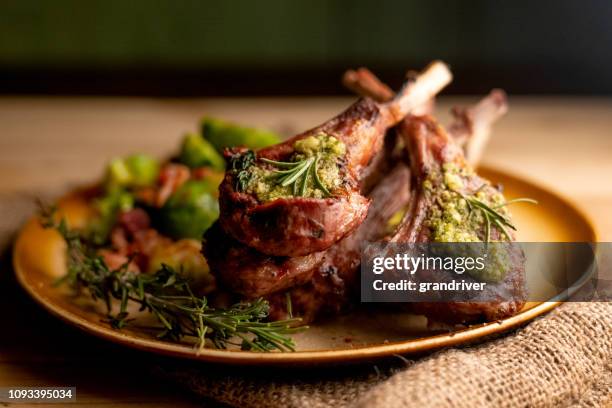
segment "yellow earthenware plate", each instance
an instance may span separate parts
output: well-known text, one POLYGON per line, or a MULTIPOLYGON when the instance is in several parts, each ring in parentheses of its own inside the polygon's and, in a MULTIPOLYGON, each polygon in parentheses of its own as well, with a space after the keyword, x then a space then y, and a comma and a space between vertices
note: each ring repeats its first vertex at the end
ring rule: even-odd
MULTIPOLYGON (((482 337, 507 330, 529 321, 557 306, 558 302, 531 302, 517 315, 503 320, 452 331, 437 331, 427 328, 425 318, 400 312, 359 310, 333 320, 312 325, 310 329, 294 336, 298 351, 264 353, 230 350, 205 349, 198 352, 189 344, 179 344, 158 340, 144 328, 150 321, 147 316, 134 311, 135 325, 120 331, 113 329, 103 321, 105 307, 84 296, 74 297, 67 288, 53 286, 53 281, 65 271, 65 245, 56 232, 42 229, 36 218, 32 218, 20 232, 14 250, 14 268, 19 282, 31 297, 52 314, 87 332, 107 340, 146 351, 196 360, 234 364, 310 365, 371 360, 387 356, 417 353, 476 340, 482 337)), ((553 193, 524 180, 487 168, 479 170, 484 177, 504 185, 507 198, 520 197, 531 197, 539 201, 539 205, 517 205, 512 208, 515 223, 519 231, 519 241, 597 242, 596 232, 593 225, 583 213, 568 201, 553 193)), ((91 213, 78 191, 60 199, 59 208, 73 226, 82 225, 91 213)), ((541 289, 529 287, 530 294, 541 289)))

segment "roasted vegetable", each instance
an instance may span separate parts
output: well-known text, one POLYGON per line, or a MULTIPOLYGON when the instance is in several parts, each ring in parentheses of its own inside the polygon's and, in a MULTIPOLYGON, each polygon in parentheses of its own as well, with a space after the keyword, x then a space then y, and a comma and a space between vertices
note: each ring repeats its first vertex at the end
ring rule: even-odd
POLYGON ((223 171, 225 163, 221 155, 216 151, 214 146, 210 142, 199 135, 194 133, 189 133, 184 138, 179 157, 179 161, 191 168, 204 167, 211 167, 217 170, 223 171))
POLYGON ((134 197, 131 193, 119 188, 116 188, 109 191, 103 196, 94 200, 93 205, 96 211, 97 215, 92 221, 88 229, 91 239, 95 244, 100 245, 106 242, 112 228, 115 224, 119 211, 128 211, 134 207, 134 197))
POLYGON ((219 213, 219 208, 216 196, 216 182, 204 179, 205 180, 190 180, 185 183, 174 193, 173 193, 160 210, 160 227, 164 233, 176 239, 183 238, 192 238, 199 239, 218 217, 219 213))
POLYGON ((112 160, 107 167, 105 185, 106 189, 114 189, 118 187, 142 187, 152 185, 156 180, 159 173, 160 165, 158 160, 147 155, 141 154, 136 154, 124 158, 120 158, 112 160))
POLYGON ((134 272, 125 267, 111 268, 84 237, 68 227, 65 219, 56 221, 52 208, 41 207, 41 223, 44 228, 52 228, 60 234, 66 243, 66 274, 57 282, 69 284, 77 295, 86 290, 92 299, 106 302, 107 312, 102 315, 114 329, 121 329, 130 324, 133 319, 130 305, 138 306, 141 312, 149 312, 159 324, 148 328, 157 331, 157 337, 178 342, 184 338, 195 338, 195 346, 199 350, 210 345, 221 350, 237 343, 244 350, 267 352, 272 350, 293 351, 296 346, 289 335, 305 329, 291 327, 301 320, 294 318, 281 321, 267 322, 270 306, 268 302, 262 298, 232 305, 225 309, 217 309, 210 306, 206 297, 195 295, 190 283, 171 267, 166 265, 150 274, 134 272))
POLYGON ((279 143, 281 138, 276 134, 267 130, 245 127, 221 120, 209 118, 202 119, 202 135, 207 140, 216 148, 218 152, 223 152, 225 147, 242 146, 252 149, 256 149, 272 145, 279 143))
POLYGON ((201 241, 192 239, 182 239, 169 245, 160 245, 154 252, 149 262, 148 273, 154 273, 162 268, 164 264, 177 271, 179 275, 188 281, 196 294, 201 296, 212 292, 215 288, 215 278, 210 272, 206 260, 201 253, 201 241))

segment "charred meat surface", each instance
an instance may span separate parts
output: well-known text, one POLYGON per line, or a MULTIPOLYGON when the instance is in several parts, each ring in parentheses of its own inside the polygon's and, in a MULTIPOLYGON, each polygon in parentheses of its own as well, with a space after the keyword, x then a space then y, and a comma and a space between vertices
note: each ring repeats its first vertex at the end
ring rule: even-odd
MULTIPOLYGON (((385 208, 384 193, 391 183, 400 181, 409 174, 398 177, 397 168, 391 174, 387 174, 372 195, 373 203, 368 218, 355 233, 331 247, 309 283, 292 289, 286 293, 277 293, 269 297, 273 317, 280 318, 287 318, 286 306, 287 302, 286 295, 290 298, 294 314, 301 317, 306 324, 321 316, 332 316, 344 310, 358 292, 359 268, 363 241, 373 241, 382 239, 391 213, 391 208, 385 208)), ((466 147, 475 138, 483 138, 485 142, 492 125, 506 112, 507 106, 503 91, 495 90, 472 107, 453 110, 460 113, 453 124, 452 142, 466 147)), ((450 308, 443 303, 412 304, 412 312, 434 316, 442 309, 446 315, 445 321, 460 322, 495 318, 515 314, 520 302, 497 303, 493 304, 480 303, 476 306, 465 303, 456 303, 450 308)), ((361 90, 368 90, 373 98, 378 97, 374 91, 384 86, 368 71, 361 68, 359 78, 367 78, 366 82, 359 85, 361 90)), ((509 275, 506 283, 499 289, 500 297, 508 296, 507 287, 514 294, 518 293, 514 288, 522 286, 523 275, 519 273, 509 275)), ((420 180, 413 180, 414 186, 413 193, 418 190, 420 180)), ((403 189, 396 187, 399 196, 404 197, 403 189)), ((412 118, 406 118, 401 125, 405 127, 412 118)), ((410 216, 405 216, 404 223, 408 221, 410 216)), ((461 149, 457 149, 457 154, 461 155, 461 149)), ((481 149, 485 144, 480 144, 481 149)))
MULTIPOLYGON (((358 281, 358 270, 360 262, 361 240, 379 240, 384 234, 387 222, 398 205, 406 202, 408 176, 405 165, 397 165, 394 171, 384 170, 374 162, 369 166, 378 168, 379 175, 371 176, 370 184, 379 184, 370 197, 373 201, 367 220, 352 234, 332 246, 328 250, 300 257, 277 257, 263 254, 227 236, 218 225, 208 231, 204 250, 212 271, 227 289, 245 298, 268 296, 271 300, 274 317, 286 316, 286 297, 285 290, 289 289, 295 313, 307 321, 324 314, 331 315, 343 309, 358 281), (390 193, 395 190, 397 195, 390 193)), ((394 130, 387 136, 384 162, 388 165, 402 159, 391 155, 396 143, 394 130)), ((500 116, 496 114, 490 115, 479 114, 479 120, 490 125, 500 116)), ((477 106, 488 105, 491 97, 489 95, 472 108, 463 111, 473 111, 477 106)), ((462 130, 464 137, 457 140, 462 141, 470 139, 470 127, 462 130)))
POLYGON ((369 98, 361 99, 343 113, 322 125, 277 145, 254 152, 243 149, 233 149, 225 152, 230 167, 220 188, 220 225, 227 234, 246 245, 266 254, 278 256, 301 256, 327 249, 355 229, 366 218, 369 202, 360 192, 360 182, 365 168, 382 148, 385 132, 428 100, 450 81, 451 74, 443 63, 432 63, 418 78, 409 81, 393 99, 382 104, 369 98))
POLYGON ((219 279, 224 288, 245 298, 255 298, 298 285, 307 283, 312 279, 314 272, 323 259, 324 251, 317 252, 299 257, 282 257, 266 255, 235 240, 226 234, 217 222, 206 232, 203 247, 203 251, 212 273, 219 279))
POLYGON ((271 305, 271 317, 276 319, 288 317, 287 296, 290 300, 293 315, 301 317, 303 323, 312 322, 316 317, 333 316, 345 309, 358 296, 361 257, 361 253, 366 242, 382 239, 388 232, 390 227, 389 222, 393 216, 404 209, 410 198, 410 173, 406 165, 400 163, 374 188, 371 194, 372 205, 366 219, 356 231, 325 251, 322 261, 314 270, 308 283, 291 289, 287 292, 279 292, 267 297, 271 305))
POLYGON ((350 269, 347 264, 359 266, 361 241, 382 237, 377 232, 385 228, 386 220, 406 204, 409 180, 408 169, 405 164, 398 164, 381 182, 372 192, 370 198, 374 200, 366 220, 356 231, 326 250, 298 257, 271 256, 259 252, 233 239, 223 232, 217 222, 205 235, 203 250, 212 272, 228 290, 247 298, 255 298, 304 284, 310 282, 319 270, 343 270, 350 269))

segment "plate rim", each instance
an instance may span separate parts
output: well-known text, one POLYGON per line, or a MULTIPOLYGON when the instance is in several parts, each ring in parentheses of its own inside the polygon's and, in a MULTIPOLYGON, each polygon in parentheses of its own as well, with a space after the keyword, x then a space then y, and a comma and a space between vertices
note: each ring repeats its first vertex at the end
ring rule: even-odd
MULTIPOLYGON (((479 339, 492 334, 504 332, 530 321, 560 305, 563 301, 530 302, 535 305, 525 309, 513 316, 501 320, 469 326, 460 330, 414 339, 378 344, 372 344, 343 349, 329 349, 263 353, 259 352, 235 350, 220 350, 208 348, 199 351, 188 345, 145 338, 103 326, 81 317, 61 307, 45 296, 27 281, 25 268, 18 262, 21 243, 26 237, 26 226, 36 217, 32 216, 19 232, 13 248, 12 259, 14 273, 20 286, 43 308, 59 319, 87 333, 109 341, 143 351, 204 362, 237 365, 311 365, 360 362, 398 355, 422 353, 479 339)), ((554 197, 563 203, 584 221, 594 242, 598 241, 599 233, 592 220, 581 207, 563 195, 522 176, 515 176, 505 171, 487 166, 478 167, 489 174, 521 182, 554 197)))

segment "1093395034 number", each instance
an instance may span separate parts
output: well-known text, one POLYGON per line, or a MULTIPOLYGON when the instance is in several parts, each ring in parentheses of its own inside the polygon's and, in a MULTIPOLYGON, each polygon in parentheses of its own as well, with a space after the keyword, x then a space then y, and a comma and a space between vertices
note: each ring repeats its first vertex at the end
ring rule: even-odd
POLYGON ((6 387, 4 388, 0 388, 0 402, 37 401, 76 401, 76 387, 6 387))

